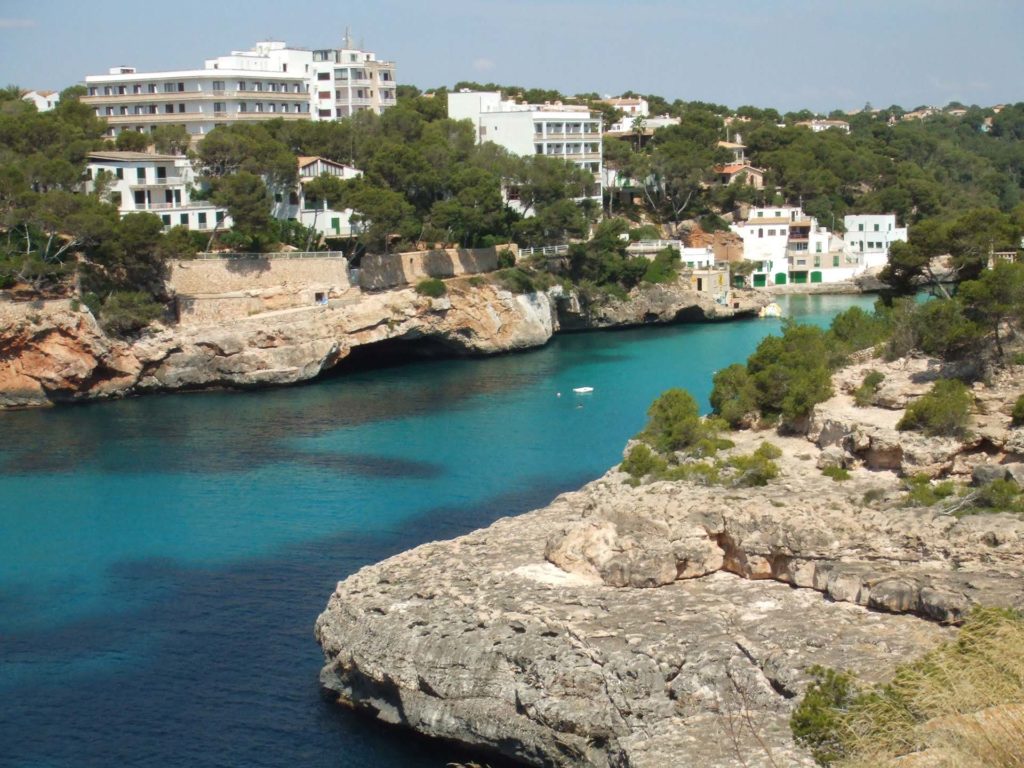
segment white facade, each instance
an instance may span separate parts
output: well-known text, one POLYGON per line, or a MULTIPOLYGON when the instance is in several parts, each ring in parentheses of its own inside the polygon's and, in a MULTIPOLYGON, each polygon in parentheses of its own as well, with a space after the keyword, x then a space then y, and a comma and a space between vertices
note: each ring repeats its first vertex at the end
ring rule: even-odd
POLYGON ((621 98, 610 98, 602 99, 601 103, 607 104, 616 108, 623 112, 626 119, 631 120, 637 117, 648 117, 650 114, 648 100, 639 97, 635 98, 623 97, 621 98))
POLYGON ((839 120, 823 119, 812 119, 814 120, 801 121, 794 124, 797 126, 807 127, 814 132, 820 132, 831 129, 836 129, 846 133, 850 133, 850 127, 848 122, 839 120))
POLYGON ((561 159, 574 164, 594 174, 597 189, 593 196, 600 200, 603 164, 602 120, 586 107, 560 104, 546 105, 519 104, 510 100, 502 100, 500 92, 464 92, 448 94, 448 115, 453 120, 471 120, 474 124, 477 143, 490 141, 519 156, 540 155, 561 159))
POLYGON ((661 116, 645 117, 644 116, 624 117, 609 127, 607 132, 614 134, 626 134, 634 132, 634 121, 639 117, 642 121, 643 130, 646 132, 652 132, 665 127, 681 124, 681 119, 677 117, 673 117, 666 115, 661 116))
POLYGON ((186 156, 158 155, 136 152, 104 151, 90 153, 87 168, 86 191, 92 192, 102 171, 107 174, 108 184, 106 196, 117 206, 122 217, 135 212, 149 212, 161 217, 165 227, 182 226, 196 230, 213 230, 220 221, 220 229, 228 229, 231 223, 225 209, 216 207, 212 202, 191 200, 197 180, 190 161, 186 156))
POLYGON ((299 157, 298 161, 299 169, 299 184, 297 190, 287 194, 276 193, 272 215, 279 220, 293 220, 312 228, 325 237, 350 237, 359 233, 351 221, 353 209, 336 210, 328 208, 326 202, 313 202, 306 199, 305 184, 325 174, 337 177, 344 180, 362 176, 362 171, 355 168, 319 157, 299 157))
POLYGON ((288 47, 282 42, 258 42, 254 48, 207 60, 202 69, 141 73, 130 67, 114 67, 105 75, 86 76, 87 95, 81 100, 108 122, 110 137, 124 130, 152 131, 159 125, 183 125, 191 135, 201 137, 218 125, 274 118, 290 120, 331 119, 347 116, 360 109, 372 109, 378 113, 395 102, 394 64, 377 61, 375 54, 347 49, 313 51, 288 47), (356 57, 361 75, 358 88, 340 87, 341 72, 351 75, 351 68, 335 63, 344 57, 356 57), (373 84, 364 90, 363 79, 373 84))
POLYGON ((859 256, 867 268, 871 269, 884 267, 888 262, 890 244, 897 241, 907 242, 908 236, 907 227, 896 227, 896 216, 892 214, 862 214, 844 216, 844 226, 845 230, 844 245, 847 252, 859 256))
POLYGON ((55 91, 45 90, 41 91, 31 90, 22 94, 22 100, 32 102, 36 107, 37 111, 42 112, 52 110, 59 102, 60 98, 60 94, 55 91))
POLYGON ((864 262, 858 255, 847 252, 841 240, 798 207, 776 206, 752 208, 746 221, 731 226, 730 230, 742 238, 744 259, 759 264, 750 279, 754 287, 792 283, 827 283, 851 279, 865 270, 864 262))

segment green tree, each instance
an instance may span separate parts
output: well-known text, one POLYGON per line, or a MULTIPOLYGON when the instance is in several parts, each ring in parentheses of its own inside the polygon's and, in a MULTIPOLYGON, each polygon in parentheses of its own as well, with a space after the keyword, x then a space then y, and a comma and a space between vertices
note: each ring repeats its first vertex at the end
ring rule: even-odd
POLYGON ((212 200, 219 207, 226 208, 228 214, 231 218, 233 231, 247 240, 250 248, 256 250, 269 241, 274 231, 272 220, 270 216, 271 197, 266 185, 260 177, 247 171, 240 171, 233 174, 217 179, 213 189, 212 200))
POLYGON ((974 318, 993 334, 998 355, 1003 357, 1001 328, 1006 321, 1024 319, 1024 264, 1000 262, 992 269, 985 271, 978 280, 964 282, 960 285, 958 297, 966 306, 966 314, 974 318))

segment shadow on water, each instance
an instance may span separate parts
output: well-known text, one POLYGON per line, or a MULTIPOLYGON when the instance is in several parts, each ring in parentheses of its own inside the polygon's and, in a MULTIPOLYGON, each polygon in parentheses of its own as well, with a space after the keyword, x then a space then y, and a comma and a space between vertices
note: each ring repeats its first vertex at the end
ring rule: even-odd
POLYGON ((467 755, 452 745, 419 739, 338 707, 321 697, 316 680, 322 659, 312 637, 312 625, 338 580, 363 566, 429 540, 449 538, 546 503, 557 493, 579 485, 587 478, 567 477, 562 483, 496 496, 479 505, 438 507, 381 536, 345 535, 290 547, 271 558, 253 560, 221 569, 189 569, 163 558, 124 562, 109 570, 113 605, 139 591, 149 596, 144 607, 115 614, 105 614, 2 637, 5 715, 0 721, 0 744, 4 744, 4 765, 95 766, 154 764, 202 766, 238 765, 263 766, 438 768, 467 755))

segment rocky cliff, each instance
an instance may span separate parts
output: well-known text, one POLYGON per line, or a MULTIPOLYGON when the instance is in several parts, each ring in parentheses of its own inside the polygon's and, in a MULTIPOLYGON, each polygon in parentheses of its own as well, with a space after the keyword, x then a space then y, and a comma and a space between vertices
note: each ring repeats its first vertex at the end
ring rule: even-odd
MULTIPOLYGON (((541 346, 560 328, 553 298, 546 293, 517 294, 471 279, 447 280, 447 295, 433 300, 406 289, 367 294, 327 306, 314 306, 264 313, 236 321, 152 328, 132 343, 107 337, 89 312, 66 301, 34 302, 0 301, 0 408, 37 406, 60 402, 105 398, 158 390, 284 385, 307 380, 336 365, 356 347, 392 340, 427 340, 455 354, 483 355, 541 346)), ((677 320, 686 308, 689 320, 719 317, 751 310, 720 306, 693 291, 660 289, 662 312, 654 315, 644 294, 621 304, 621 318, 603 318, 591 326, 677 320)))
MULTIPOLYGON (((929 361, 905 364, 902 391, 896 362, 882 403, 854 412, 847 386, 860 383, 857 369, 837 375, 837 396, 818 407, 807 436, 738 432, 735 451, 748 452, 767 438, 782 450, 780 477, 763 488, 726 488, 663 481, 633 488, 618 470, 535 511, 449 542, 431 543, 365 569, 338 584, 315 628, 326 658, 320 681, 336 700, 384 720, 496 752, 531 765, 584 766, 810 766, 814 762, 792 742, 786 721, 815 664, 853 670, 867 680, 883 678, 900 662, 946 638, 972 604, 1024 607, 1024 520, 1004 513, 954 517, 938 510, 904 507, 897 472, 930 464, 908 437, 890 450, 889 466, 871 469, 871 437, 887 429, 884 413, 911 397, 929 361), (820 473, 819 466, 838 462, 850 465, 851 479, 837 483, 820 473)), ((972 440, 935 449, 949 461, 933 467, 933 475, 957 470, 975 476, 981 466, 1011 470, 1015 453, 977 450, 972 440)), ((1013 375, 999 393, 980 385, 976 430, 1001 418, 1003 446, 1016 444, 1006 408, 1013 375)))

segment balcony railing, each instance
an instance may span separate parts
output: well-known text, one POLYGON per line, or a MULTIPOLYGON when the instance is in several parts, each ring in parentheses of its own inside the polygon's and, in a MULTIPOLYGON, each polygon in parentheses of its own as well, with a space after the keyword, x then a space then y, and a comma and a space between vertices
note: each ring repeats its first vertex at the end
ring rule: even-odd
POLYGON ((112 103, 122 104, 126 101, 148 103, 158 102, 163 103, 210 100, 224 98, 257 100, 262 98, 269 99, 284 99, 290 101, 306 101, 310 95, 304 90, 299 92, 287 91, 271 91, 235 90, 217 90, 159 93, 132 93, 126 94, 85 96, 81 98, 82 103, 93 105, 104 105, 112 103))
POLYGON ((130 180, 129 187, 134 188, 152 187, 183 186, 185 183, 181 177, 175 176, 174 177, 151 179, 140 179, 130 180))

